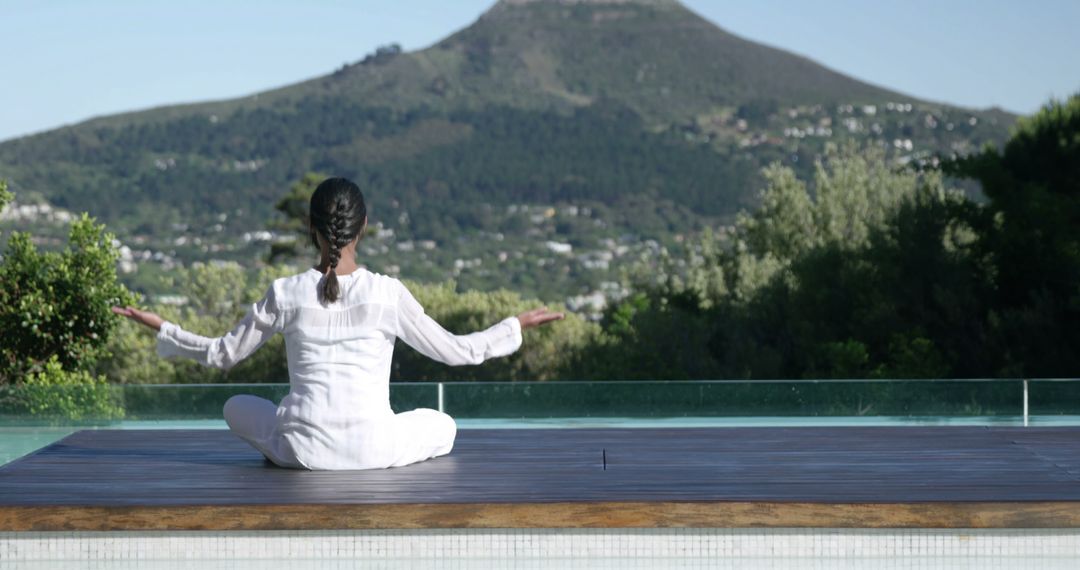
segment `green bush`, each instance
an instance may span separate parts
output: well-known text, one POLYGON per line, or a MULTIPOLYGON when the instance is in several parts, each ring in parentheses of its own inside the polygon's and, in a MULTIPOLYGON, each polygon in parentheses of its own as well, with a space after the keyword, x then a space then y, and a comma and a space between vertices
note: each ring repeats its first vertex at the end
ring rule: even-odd
POLYGON ((0 270, 0 359, 0 384, 11 384, 41 370, 45 363, 55 358, 64 369, 70 371, 87 370, 106 353, 106 343, 120 319, 110 311, 113 304, 133 304, 133 295, 118 281, 115 268, 118 256, 111 234, 85 214, 71 225, 68 248, 58 252, 40 252, 26 232, 15 232, 10 235, 0 270))
MULTIPOLYGON (((85 214, 71 225, 68 246, 60 252, 39 252, 28 233, 18 232, 10 234, 0 268, 0 359, 0 386, 7 388, 2 403, 4 410, 17 413, 78 419, 114 419, 123 416, 123 409, 112 398, 104 377, 91 375, 88 371, 100 358, 108 356, 106 344, 120 319, 110 311, 113 304, 133 304, 133 295, 118 281, 116 273, 117 252, 112 235, 85 214)), ((0 182, 0 209, 13 199, 4 182, 0 182)))
POLYGON ((15 414, 27 414, 39 417, 59 418, 69 420, 111 420, 124 418, 124 409, 116 399, 104 376, 95 376, 85 371, 66 371, 54 355, 43 367, 40 372, 30 374, 10 391, 9 404, 15 414))

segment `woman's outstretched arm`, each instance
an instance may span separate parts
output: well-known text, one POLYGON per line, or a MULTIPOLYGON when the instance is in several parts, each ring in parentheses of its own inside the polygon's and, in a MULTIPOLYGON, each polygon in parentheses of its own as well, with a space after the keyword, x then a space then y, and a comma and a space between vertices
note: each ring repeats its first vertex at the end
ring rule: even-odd
POLYGON ((272 286, 263 298, 251 306, 244 317, 232 330, 221 337, 214 338, 204 337, 182 329, 179 325, 170 322, 151 312, 128 307, 113 307, 112 311, 158 331, 157 338, 157 354, 163 357, 186 357, 208 366, 227 370, 254 352, 277 332, 278 310, 272 286))
POLYGON ((402 292, 398 304, 398 337, 425 356, 449 365, 479 364, 488 359, 512 354, 522 345, 522 329, 564 318, 563 313, 551 313, 544 307, 507 318, 484 330, 462 335, 456 335, 446 330, 427 314, 408 289, 402 285, 402 292))

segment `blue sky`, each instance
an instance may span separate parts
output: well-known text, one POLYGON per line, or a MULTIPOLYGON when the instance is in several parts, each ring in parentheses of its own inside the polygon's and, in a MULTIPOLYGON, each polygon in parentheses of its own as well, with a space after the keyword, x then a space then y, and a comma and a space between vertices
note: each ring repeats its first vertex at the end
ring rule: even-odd
MULTIPOLYGON (((97 116, 166 104, 236 97, 327 73, 344 63, 359 60, 377 46, 397 41, 408 50, 423 48, 475 20, 494 0, 389 0, 373 1, 195 0, 180 2, 121 0, 0 0, 0 141, 97 116)), ((684 4, 729 31, 743 37, 799 53, 846 74, 920 98, 970 107, 1000 106, 1018 113, 1031 113, 1051 97, 1064 97, 1080 90, 1080 33, 1074 30, 1080 19, 1080 0, 905 0, 901 2, 850 0, 779 1, 684 0, 684 4)))

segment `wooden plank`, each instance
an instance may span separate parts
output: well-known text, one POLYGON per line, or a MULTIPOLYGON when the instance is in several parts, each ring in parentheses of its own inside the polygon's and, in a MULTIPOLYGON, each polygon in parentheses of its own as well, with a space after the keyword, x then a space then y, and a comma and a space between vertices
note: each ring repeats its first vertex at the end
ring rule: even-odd
POLYGON ((315 472, 275 468, 238 438, 223 430, 107 430, 78 432, 34 454, 0 468, 0 530, 83 529, 191 528, 213 523, 226 528, 384 528, 436 526, 792 526, 1079 527, 1080 475, 1080 428, 889 427, 828 427, 824 428, 723 428, 462 430, 450 455, 412 465, 382 470, 315 472))
POLYGON ((1031 503, 852 503, 842 504, 751 502, 572 502, 564 503, 538 503, 318 505, 267 505, 112 507, 49 506, 33 507, 0 507, 0 531, 112 531, 201 530, 222 531, 465 528, 891 528, 1080 528, 1080 512, 1074 503, 1047 502, 1031 503))

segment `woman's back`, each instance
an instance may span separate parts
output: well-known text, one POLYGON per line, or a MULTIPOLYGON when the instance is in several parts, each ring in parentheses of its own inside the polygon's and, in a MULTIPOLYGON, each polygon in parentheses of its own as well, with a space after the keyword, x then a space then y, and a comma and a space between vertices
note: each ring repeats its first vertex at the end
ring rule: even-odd
POLYGON ((314 421, 336 421, 339 415, 358 418, 368 418, 393 414, 389 405, 389 376, 393 350, 398 328, 398 302, 403 287, 398 280, 362 269, 347 275, 340 275, 341 298, 325 307, 318 302, 317 290, 323 275, 312 269, 301 274, 277 280, 272 287, 281 321, 279 329, 285 335, 291 392, 287 399, 289 416, 314 421))

